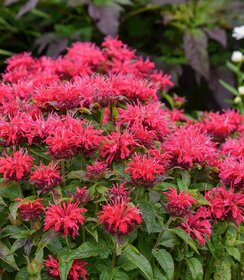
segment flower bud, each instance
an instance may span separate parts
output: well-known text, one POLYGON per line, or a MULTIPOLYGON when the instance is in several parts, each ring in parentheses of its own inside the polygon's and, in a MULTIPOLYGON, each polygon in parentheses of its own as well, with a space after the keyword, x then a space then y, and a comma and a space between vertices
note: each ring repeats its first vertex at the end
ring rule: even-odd
POLYGON ((42 268, 42 264, 37 262, 33 260, 32 262, 28 263, 27 268, 28 273, 31 275, 35 275, 40 273, 42 268))
POLYGON ((244 94, 244 86, 240 86, 239 88, 238 86, 238 90, 239 94, 243 96, 244 94))
POLYGON ((231 59, 232 62, 238 63, 243 61, 243 56, 242 52, 238 51, 234 51, 232 54, 231 59))
POLYGON ((240 96, 236 96, 234 99, 234 103, 237 104, 239 104, 241 101, 241 97, 240 96))

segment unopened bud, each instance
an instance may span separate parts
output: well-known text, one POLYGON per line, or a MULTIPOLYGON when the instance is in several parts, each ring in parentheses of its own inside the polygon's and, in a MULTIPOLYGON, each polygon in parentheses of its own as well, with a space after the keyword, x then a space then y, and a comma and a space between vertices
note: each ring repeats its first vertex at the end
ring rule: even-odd
POLYGON ((232 62, 238 63, 243 61, 243 56, 242 52, 238 51, 234 51, 232 54, 231 59, 232 62))

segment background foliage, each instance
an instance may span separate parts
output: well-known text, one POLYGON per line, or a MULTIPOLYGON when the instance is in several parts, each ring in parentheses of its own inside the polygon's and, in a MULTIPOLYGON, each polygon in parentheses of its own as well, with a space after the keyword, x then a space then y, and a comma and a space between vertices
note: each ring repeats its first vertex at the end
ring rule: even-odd
POLYGON ((229 94, 219 83, 219 78, 231 84, 235 82, 226 67, 225 63, 237 43, 231 40, 230 32, 234 26, 243 23, 244 17, 241 11, 244 6, 243 1, 231 0, 135 0, 35 0, 4 0, 0 8, 0 28, 2 36, 0 38, 0 53, 2 61, 10 54, 27 50, 32 51, 35 55, 45 54, 56 57, 66 49, 72 42, 76 40, 101 42, 105 34, 115 36, 117 33, 124 42, 137 49, 144 55, 153 57, 160 67, 173 72, 174 78, 178 83, 177 93, 187 96, 189 101, 187 109, 194 107, 195 110, 217 108, 226 106, 223 100, 229 94))

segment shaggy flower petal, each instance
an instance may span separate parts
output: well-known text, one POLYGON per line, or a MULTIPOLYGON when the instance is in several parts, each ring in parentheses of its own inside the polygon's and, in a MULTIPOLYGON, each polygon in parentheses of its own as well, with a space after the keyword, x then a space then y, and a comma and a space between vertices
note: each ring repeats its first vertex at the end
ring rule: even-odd
POLYGON ((55 163, 51 162, 46 166, 41 163, 40 166, 35 166, 35 171, 32 172, 30 176, 30 182, 32 183, 38 188, 42 191, 45 192, 52 189, 56 186, 59 185, 62 180, 62 178, 59 172, 59 168, 55 163))
POLYGON ((132 180, 140 184, 140 183, 146 186, 151 186, 159 175, 165 174, 165 166, 160 163, 157 159, 149 155, 135 154, 132 158, 132 160, 128 163, 128 167, 124 171, 129 174, 131 176, 132 180))
POLYGON ((209 191, 205 194, 205 198, 209 201, 210 205, 209 208, 213 217, 213 218, 218 219, 224 220, 225 219, 232 219, 238 224, 239 224, 243 221, 244 207, 244 194, 240 193, 234 193, 233 190, 227 190, 222 187, 218 187, 220 188, 215 188, 209 191))
POLYGON ((219 176, 225 184, 236 187, 244 188, 244 158, 227 157, 224 161, 220 163, 220 171, 219 176))
POLYGON ((181 228, 187 232, 193 239, 197 239, 197 240, 201 246, 204 246, 205 242, 206 242, 205 237, 210 238, 212 232, 211 225, 208 219, 210 215, 209 211, 203 208, 199 208, 197 212, 187 217, 183 223, 181 224, 181 228))
POLYGON ((61 232, 64 236, 71 234, 74 239, 78 235, 79 224, 83 225, 85 220, 85 219, 81 213, 86 212, 87 212, 87 210, 83 208, 79 208, 76 204, 70 202, 68 203, 63 203, 60 205, 50 205, 46 211, 45 222, 44 230, 46 231, 52 228, 57 232, 61 232))
POLYGON ((196 127, 192 125, 193 126, 184 126, 176 129, 174 133, 167 138, 163 144, 163 148, 172 156, 172 165, 179 166, 186 168, 191 168, 195 162, 200 165, 212 163, 216 156, 216 151, 215 144, 211 141, 209 137, 208 137, 196 127))
POLYGON ((31 167, 34 160, 31 156, 29 156, 23 149, 19 149, 21 150, 15 152, 11 155, 4 154, 4 156, 0 158, 0 174, 3 174, 3 177, 10 180, 17 181, 24 179, 30 172, 31 167))
POLYGON ((141 215, 138 208, 134 206, 132 206, 125 200, 117 200, 111 204, 107 204, 102 207, 102 211, 98 213, 99 223, 104 225, 105 230, 116 236, 126 235, 133 231, 136 226, 137 225, 141 225, 142 221, 141 215))
POLYGON ((170 214, 177 217, 184 216, 189 212, 190 211, 188 211, 191 206, 197 203, 197 201, 193 196, 192 194, 189 194, 184 190, 177 194, 177 190, 174 188, 170 188, 169 187, 168 192, 163 192, 163 195, 165 195, 167 199, 167 203, 165 207, 165 208, 168 212, 170 214))
POLYGON ((22 199, 16 199, 16 200, 21 202, 19 206, 18 207, 18 211, 19 211, 22 218, 22 219, 27 221, 32 220, 39 218, 44 211, 44 205, 41 203, 40 203, 43 199, 39 198, 41 199, 33 200, 35 201, 22 202, 22 199))

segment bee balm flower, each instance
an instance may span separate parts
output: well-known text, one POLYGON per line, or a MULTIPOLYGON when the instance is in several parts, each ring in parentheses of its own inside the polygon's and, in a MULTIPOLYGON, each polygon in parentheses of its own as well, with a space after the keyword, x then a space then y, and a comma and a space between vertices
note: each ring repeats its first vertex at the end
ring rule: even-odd
POLYGON ((107 204, 102 207, 102 211, 98 213, 99 223, 104 225, 105 230, 116 236, 120 236, 127 235, 134 230, 134 228, 142 223, 142 220, 141 215, 138 208, 129 204, 128 201, 124 200, 117 200, 112 204, 107 204))
POLYGON ((74 239, 77 236, 79 227, 78 225, 80 224, 84 224, 85 219, 81 213, 86 212, 87 212, 87 210, 83 208, 79 208, 76 204, 70 202, 68 203, 63 203, 60 205, 50 205, 46 212, 45 223, 44 230, 46 231, 52 228, 57 232, 61 232, 64 236, 71 234, 74 239))

